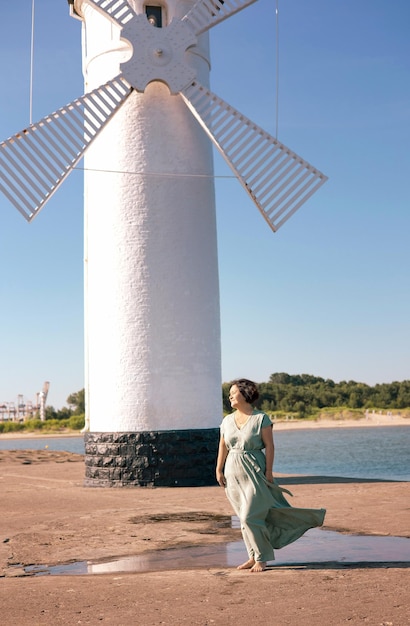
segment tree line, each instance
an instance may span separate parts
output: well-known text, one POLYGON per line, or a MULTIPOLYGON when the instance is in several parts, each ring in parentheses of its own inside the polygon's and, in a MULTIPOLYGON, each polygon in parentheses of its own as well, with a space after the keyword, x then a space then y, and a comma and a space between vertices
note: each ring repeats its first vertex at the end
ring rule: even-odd
MULTIPOLYGON (((255 406, 278 420, 284 417, 305 418, 316 417, 321 414, 334 415, 342 414, 346 409, 360 417, 367 411, 378 410, 395 412, 410 418, 410 380, 379 384, 372 386, 350 380, 337 383, 330 379, 326 379, 306 374, 292 375, 285 373, 275 373, 270 376, 269 381, 258 383, 260 396, 255 406)), ((45 421, 40 420, 39 415, 25 423, 11 422, 0 423, 0 432, 28 429, 56 429, 67 428, 73 430, 80 430, 84 427, 85 417, 85 389, 70 394, 67 399, 68 406, 56 411, 52 406, 47 406, 45 412, 45 421)), ((232 383, 223 383, 222 388, 223 410, 225 415, 232 411, 229 401, 229 390, 232 383)))
MULTIPOLYGON (((349 409, 398 411, 410 408, 410 379, 405 381, 379 384, 372 386, 351 380, 337 383, 332 380, 305 374, 292 375, 285 373, 275 373, 270 376, 269 381, 258 383, 260 397, 254 405, 267 413, 281 415, 286 414, 301 418, 312 416, 324 409, 334 409, 345 408, 349 409)), ((84 417, 85 411, 85 392, 83 388, 79 391, 72 393, 67 399, 68 406, 57 411, 50 407, 46 407, 46 420, 60 420, 67 419, 73 416, 84 417)), ((224 414, 232 411, 229 401, 229 393, 230 383, 223 383, 222 388, 223 408, 224 414)))
MULTIPOLYGON (((381 409, 398 412, 410 407, 410 379, 405 381, 379 384, 372 386, 351 380, 337 383, 332 380, 306 374, 292 375, 285 373, 275 373, 270 376, 269 381, 258 384, 260 396, 255 405, 270 415, 275 414, 279 417, 285 413, 302 419, 320 413, 323 409, 338 408, 369 410, 381 409)), ((229 393, 230 383, 223 383, 223 408, 225 413, 231 412, 229 400, 229 393)))

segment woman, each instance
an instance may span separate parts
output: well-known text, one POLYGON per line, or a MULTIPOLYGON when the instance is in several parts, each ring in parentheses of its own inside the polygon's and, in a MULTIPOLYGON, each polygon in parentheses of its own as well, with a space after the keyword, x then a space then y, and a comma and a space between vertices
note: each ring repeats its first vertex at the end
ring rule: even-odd
POLYGON ((220 486, 225 487, 227 496, 240 521, 242 533, 249 559, 237 569, 249 569, 252 573, 265 571, 267 561, 274 559, 273 548, 281 548, 296 540, 309 529, 323 524, 325 510, 303 509, 293 508, 284 497, 283 492, 290 493, 275 484, 272 473, 274 450, 272 423, 267 415, 251 406, 259 396, 257 385, 246 379, 239 379, 232 382, 229 397, 231 405, 235 412, 225 417, 222 423, 216 470, 216 477, 220 486))

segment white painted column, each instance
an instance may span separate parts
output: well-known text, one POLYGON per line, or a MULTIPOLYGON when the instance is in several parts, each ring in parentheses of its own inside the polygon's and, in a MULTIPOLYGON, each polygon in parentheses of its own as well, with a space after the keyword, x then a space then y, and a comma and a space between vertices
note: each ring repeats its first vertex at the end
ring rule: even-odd
MULTIPOLYGON (((85 155, 85 284, 86 398, 90 430, 94 432, 130 432, 153 430, 204 429, 218 426, 222 414, 221 397, 219 296, 212 149, 208 139, 179 96, 171 95, 165 85, 156 82, 149 85, 144 95, 134 91, 85 155)), ((119 40, 119 30, 83 0, 77 0, 76 6, 83 19, 84 74, 87 92, 119 74, 119 64, 130 56, 125 44, 119 40)), ((195 66, 201 84, 207 84, 209 72, 208 37, 203 35, 195 54, 189 54, 189 62, 195 66)), ((172 1, 168 3, 168 17, 185 14, 191 4, 172 1)), ((136 12, 142 12, 142 3, 131 3, 136 12)))

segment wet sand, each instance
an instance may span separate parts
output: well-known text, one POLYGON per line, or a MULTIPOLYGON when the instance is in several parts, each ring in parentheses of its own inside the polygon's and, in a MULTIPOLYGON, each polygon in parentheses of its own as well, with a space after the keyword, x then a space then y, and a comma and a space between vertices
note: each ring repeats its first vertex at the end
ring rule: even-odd
MULTIPOLYGON (((115 626, 177 626, 184 624, 191 626, 238 626, 261 622, 278 626, 363 625, 404 626, 410 623, 408 596, 410 562, 347 563, 339 562, 274 566, 262 574, 252 574, 227 566, 195 568, 149 572, 101 574, 97 575, 28 576, 23 566, 40 564, 53 565, 82 561, 112 559, 174 548, 220 544, 222 553, 226 542, 240 540, 239 530, 230 526, 231 509, 221 488, 104 489, 83 487, 84 466, 82 455, 41 450, 37 451, 0 451, 0 552, 1 622, 3 626, 50 626, 78 624, 109 624, 115 626)), ((292 493, 291 503, 295 506, 327 507, 325 529, 355 534, 409 537, 409 484, 324 477, 277 477, 292 493)))

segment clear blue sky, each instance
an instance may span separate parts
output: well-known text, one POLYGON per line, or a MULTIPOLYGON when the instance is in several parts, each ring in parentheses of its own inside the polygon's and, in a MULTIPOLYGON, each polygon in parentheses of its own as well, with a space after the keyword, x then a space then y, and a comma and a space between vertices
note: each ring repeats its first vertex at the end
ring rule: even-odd
MULTIPOLYGON (((329 176, 329 181, 274 235, 218 155, 215 159, 220 271, 223 381, 242 375, 263 382, 274 372, 306 373, 336 380, 354 380, 372 384, 410 379, 410 212, 409 208, 410 82, 410 2, 406 0, 279 0, 279 139, 329 176)), ((82 171, 75 171, 30 226, 0 194, 1 270, 0 288, 1 314, 0 402, 16 401, 18 393, 32 401, 46 379, 51 382, 47 403, 59 409, 69 394, 84 387, 83 340, 83 294, 82 171)), ((213 91, 274 135, 276 107, 275 0, 261 0, 211 30, 213 91)), ((82 94, 80 23, 69 18, 67 0, 36 0, 33 102, 33 122, 82 94)), ((0 139, 5 139, 29 124, 31 0, 20 0, 4 5, 0 27, 0 139)))

